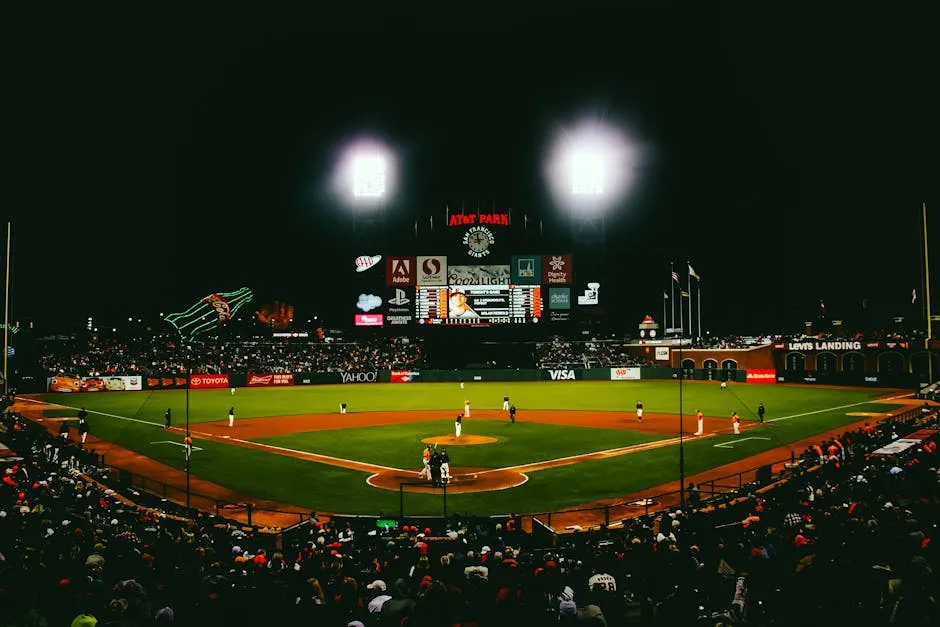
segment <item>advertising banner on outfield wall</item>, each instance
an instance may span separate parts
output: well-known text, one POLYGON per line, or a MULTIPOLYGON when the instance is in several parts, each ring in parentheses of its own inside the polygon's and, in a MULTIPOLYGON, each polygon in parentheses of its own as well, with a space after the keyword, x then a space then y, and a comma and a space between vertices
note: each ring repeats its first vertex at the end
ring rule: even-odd
POLYGON ((223 388, 229 387, 229 374, 200 374, 190 376, 190 385, 191 389, 200 389, 223 388))
POLYGON ((249 374, 247 378, 247 387, 270 386, 287 386, 294 385, 294 376, 290 373, 273 373, 269 374, 249 374))
POLYGON ((772 369, 747 369, 746 374, 746 382, 751 383, 776 383, 777 379, 776 370, 772 369))
POLYGON ((149 389, 185 389, 187 382, 186 376, 165 376, 153 377, 151 376, 146 378, 146 387, 149 389))
POLYGON ((618 368, 610 368, 610 379, 615 381, 630 380, 640 380, 641 376, 641 367, 620 367, 618 368))
POLYGON ((378 381, 378 371, 368 371, 366 372, 341 372, 339 373, 342 383, 374 383, 378 381))
POLYGON ((583 371, 576 369, 565 369, 546 369, 541 371, 541 377, 543 380, 562 381, 579 380, 583 379, 583 371))
POLYGON ((406 383, 413 382, 420 376, 420 372, 404 370, 390 370, 390 382, 395 383, 406 383))
POLYGON ((118 376, 82 377, 64 374, 47 378, 47 392, 97 392, 120 391, 142 391, 142 376, 118 376))

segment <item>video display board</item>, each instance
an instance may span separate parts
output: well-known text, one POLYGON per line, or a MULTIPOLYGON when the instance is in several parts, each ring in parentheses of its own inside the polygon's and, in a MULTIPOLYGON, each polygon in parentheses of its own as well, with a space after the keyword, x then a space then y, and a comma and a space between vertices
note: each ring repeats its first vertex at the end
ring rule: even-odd
POLYGON ((445 325, 487 326, 498 324, 517 324, 538 323, 542 317, 542 298, 540 286, 504 285, 465 285, 441 287, 434 286, 416 287, 415 317, 418 324, 445 325))

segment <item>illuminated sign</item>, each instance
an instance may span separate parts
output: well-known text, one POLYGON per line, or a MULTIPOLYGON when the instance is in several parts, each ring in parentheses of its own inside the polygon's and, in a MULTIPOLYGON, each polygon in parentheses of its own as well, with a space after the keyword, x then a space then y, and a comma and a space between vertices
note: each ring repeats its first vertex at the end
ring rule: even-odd
POLYGON ((354 318, 354 326, 384 326, 384 318, 383 314, 356 314, 354 318))
POLYGON ((360 294, 356 303, 358 308, 363 311, 366 312, 379 308, 382 304, 382 298, 373 294, 360 294))
POLYGON ((495 238, 492 232, 487 228, 483 226, 473 226, 464 234, 462 243, 468 247, 468 254, 472 257, 477 258, 481 258, 490 254, 489 247, 495 243, 495 238))
POLYGON ((585 290, 583 295, 579 295, 577 299, 578 305, 586 306, 593 305, 598 305, 599 301, 599 290, 600 284, 595 282, 587 283, 587 289, 585 290))
POLYGON ((450 216, 448 224, 449 227, 458 226, 488 225, 505 226, 510 226, 510 217, 508 213, 490 213, 488 214, 454 214, 450 216))

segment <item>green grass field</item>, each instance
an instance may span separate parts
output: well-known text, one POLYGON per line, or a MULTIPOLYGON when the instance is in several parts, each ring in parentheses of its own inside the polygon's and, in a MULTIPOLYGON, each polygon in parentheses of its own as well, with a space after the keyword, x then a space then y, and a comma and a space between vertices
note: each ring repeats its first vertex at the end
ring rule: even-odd
MULTIPOLYGON (((340 402, 348 402, 350 411, 441 410, 443 420, 290 434, 262 440, 266 444, 399 468, 416 468, 421 439, 452 432, 451 417, 468 397, 474 409, 498 409, 506 393, 519 409, 519 422, 473 419, 472 433, 496 437, 498 443, 452 449, 452 466, 497 468, 603 450, 654 440, 657 436, 624 430, 525 423, 526 409, 631 411, 636 400, 642 400, 648 413, 679 413, 678 385, 674 381, 602 382, 468 383, 463 391, 457 384, 381 384, 239 389, 233 398, 228 389, 190 392, 191 422, 226 420, 228 408, 235 405, 237 418, 336 413, 340 402)), ((841 389, 741 384, 722 391, 716 383, 683 385, 683 413, 690 414, 700 408, 708 416, 728 416, 736 409, 745 420, 756 419, 756 405, 765 402, 768 423, 759 433, 766 440, 744 440, 729 448, 714 446, 734 439, 731 435, 686 442, 685 451, 687 474, 693 474, 860 420, 846 412, 888 412, 894 406, 870 403, 885 392, 871 389, 841 389)), ((249 495, 325 511, 374 514, 399 511, 399 493, 367 486, 365 473, 256 450, 232 446, 218 440, 196 438, 193 474, 249 495)), ((532 472, 524 485, 502 491, 448 495, 448 510, 483 514, 552 510, 609 497, 616 497, 677 479, 678 447, 669 447, 532 472)), ((154 443, 179 437, 161 430, 165 408, 172 407, 176 426, 182 423, 185 413, 185 391, 41 395, 43 400, 69 407, 64 410, 47 410, 47 416, 74 416, 80 406, 89 409, 92 434, 177 468, 184 467, 181 447, 154 443)), ((406 512, 413 515, 441 513, 441 499, 438 495, 407 494, 406 512)))

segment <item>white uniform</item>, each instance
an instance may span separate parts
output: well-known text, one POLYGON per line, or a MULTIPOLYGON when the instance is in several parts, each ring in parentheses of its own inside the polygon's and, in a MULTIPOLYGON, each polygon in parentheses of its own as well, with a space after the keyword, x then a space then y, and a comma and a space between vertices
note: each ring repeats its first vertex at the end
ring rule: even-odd
POLYGON ((450 471, 449 462, 442 462, 441 467, 441 478, 444 483, 449 482, 450 476, 450 471))
POLYGON ((229 412, 228 418, 229 420, 229 427, 233 427, 234 419, 234 412, 229 412))
POLYGON ((740 433, 740 420, 738 419, 733 419, 733 430, 735 435, 739 435, 740 433))
POLYGON ((508 397, 504 397, 502 408, 504 412, 509 410, 509 401, 508 397))
POLYGON ((346 403, 341 403, 340 406, 340 412, 341 414, 345 414, 346 412, 346 403))
POLYGON ((470 404, 469 400, 465 400, 464 411, 464 417, 470 418, 470 404))
POLYGON ((455 432, 456 438, 460 438, 461 437, 462 427, 462 422, 460 421, 455 421, 455 432))
POLYGON ((606 573, 599 573, 591 576, 588 581, 589 589, 595 589, 595 587, 599 587, 601 589, 609 591, 616 591, 616 581, 614 577, 606 573))
POLYGON ((697 421, 697 426, 698 424, 697 430, 694 435, 703 435, 704 425, 704 421, 703 417, 699 417, 697 421))
POLYGON ((726 389, 727 387, 727 381, 722 381, 721 383, 721 387, 722 389, 726 389))
POLYGON ((235 387, 232 387, 231 390, 231 395, 235 396, 235 389, 236 391, 235 387))
POLYGON ((462 380, 460 383, 460 389, 464 389, 464 383, 462 380))

